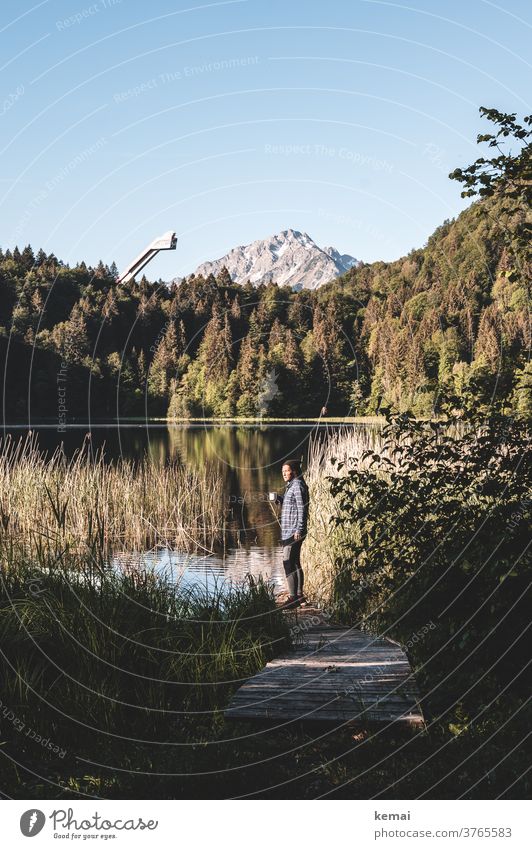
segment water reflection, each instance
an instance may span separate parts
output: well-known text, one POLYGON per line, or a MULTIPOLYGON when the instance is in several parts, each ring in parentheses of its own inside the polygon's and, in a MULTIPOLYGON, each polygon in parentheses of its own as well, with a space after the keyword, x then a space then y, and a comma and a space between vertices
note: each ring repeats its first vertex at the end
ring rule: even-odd
POLYGON ((263 546, 251 546, 230 551, 224 556, 183 554, 166 549, 135 555, 117 555, 110 565, 122 571, 139 570, 151 572, 184 588, 195 586, 205 588, 207 592, 227 584, 241 584, 249 574, 256 580, 261 577, 278 592, 284 589, 284 574, 280 545, 271 551, 263 546))
MULTIPOLYGON (((121 422, 117 424, 70 425, 64 433, 57 433, 56 427, 40 425, 33 428, 41 449, 49 455, 61 444, 69 458, 79 451, 89 432, 88 444, 93 455, 102 450, 109 463, 120 458, 139 460, 148 457, 155 463, 180 462, 191 468, 205 468, 221 473, 224 481, 224 505, 227 550, 219 555, 209 552, 194 558, 166 551, 144 554, 144 565, 170 574, 182 581, 214 581, 222 578, 241 581, 247 572, 255 576, 262 574, 279 584, 283 583, 278 517, 268 500, 268 491, 282 491, 284 484, 281 474, 282 463, 288 458, 301 459, 305 469, 310 439, 326 439, 341 426, 319 422, 246 424, 181 424, 121 422)), ((17 439, 29 430, 23 426, 3 429, 17 439)), ((377 433, 379 426, 372 424, 356 424, 350 426, 377 433)))

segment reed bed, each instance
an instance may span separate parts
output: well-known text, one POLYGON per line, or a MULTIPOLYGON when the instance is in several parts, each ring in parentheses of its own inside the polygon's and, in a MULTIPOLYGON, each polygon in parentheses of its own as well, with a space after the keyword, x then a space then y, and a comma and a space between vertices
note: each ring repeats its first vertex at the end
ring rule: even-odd
POLYGON ((225 511, 222 478, 218 471, 208 468, 191 470, 177 463, 157 464, 147 458, 137 461, 123 459, 110 463, 101 452, 93 456, 89 439, 70 460, 59 447, 50 458, 40 451, 32 434, 15 442, 9 437, 0 441, 0 532, 5 539, 29 542, 35 551, 43 547, 96 552, 107 555, 112 551, 137 551, 160 546, 188 552, 215 550, 223 541, 225 511))
MULTIPOLYGON (((304 549, 306 577, 309 595, 326 606, 330 603, 336 573, 335 562, 348 538, 342 527, 333 527, 330 521, 337 509, 327 481, 327 475, 345 474, 355 462, 360 468, 368 467, 371 462, 370 452, 383 451, 382 424, 373 424, 364 428, 348 426, 321 434, 312 440, 309 446, 308 465, 305 478, 309 487, 311 508, 307 536, 304 549), (332 460, 337 460, 345 464, 340 471, 332 460)), ((391 452, 387 450, 386 455, 391 458, 391 452)))

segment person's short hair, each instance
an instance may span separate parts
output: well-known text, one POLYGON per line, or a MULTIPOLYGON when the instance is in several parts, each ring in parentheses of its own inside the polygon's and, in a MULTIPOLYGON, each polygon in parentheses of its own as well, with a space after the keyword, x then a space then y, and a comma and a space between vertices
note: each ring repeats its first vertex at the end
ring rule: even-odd
POLYGON ((301 464, 299 460, 295 460, 287 460, 283 462, 283 466, 285 465, 289 466, 292 471, 297 475, 301 475, 301 464))

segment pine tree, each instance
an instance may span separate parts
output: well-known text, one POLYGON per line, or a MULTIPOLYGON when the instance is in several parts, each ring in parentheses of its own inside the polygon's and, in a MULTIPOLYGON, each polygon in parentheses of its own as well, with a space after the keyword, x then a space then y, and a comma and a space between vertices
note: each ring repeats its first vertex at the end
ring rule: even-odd
POLYGON ((146 363, 145 352, 141 349, 138 355, 137 362, 137 368, 138 382, 141 387, 145 385, 147 374, 146 363))
POLYGON ((51 339, 55 348, 66 361, 70 363, 82 363, 89 354, 90 347, 90 343, 85 320, 79 305, 75 304, 67 321, 56 324, 51 333, 51 339))
POLYGON ((215 382, 227 379, 230 370, 229 355, 224 342, 224 326, 219 313, 215 312, 206 327, 198 353, 198 360, 204 368, 206 381, 210 381, 215 382))
POLYGON ((102 315, 107 321, 112 322, 113 317, 119 314, 119 312, 115 290, 111 288, 108 292, 102 310, 102 315))
POLYGON ((233 285, 233 282, 226 266, 223 266, 216 278, 216 284, 220 287, 229 287, 233 285))
POLYGON ((284 334, 283 328, 277 316, 274 321, 269 335, 268 344, 268 349, 271 353, 276 346, 283 344, 284 334))
POLYGON ((21 265, 25 272, 30 271, 33 267, 35 263, 35 259, 33 251, 29 243, 23 250, 21 256, 21 265))
POLYGON ((13 334, 23 337, 28 329, 31 325, 32 317, 32 312, 28 297, 26 293, 22 292, 19 298, 18 303, 14 306, 12 314, 12 325, 11 329, 13 334))
POLYGON ((294 333, 289 327, 286 332, 285 338, 284 355, 284 362, 285 368, 295 376, 301 377, 304 365, 301 351, 294 333))
POLYGON ((148 379, 148 389, 151 396, 155 399, 168 401, 170 382, 177 372, 179 358, 183 352, 179 350, 178 338, 174 322, 170 321, 164 334, 157 345, 149 370, 148 379))
POLYGON ((248 416, 256 415, 258 355, 253 343, 252 337, 248 334, 241 344, 239 360, 237 368, 238 380, 238 384, 240 388, 240 397, 237 403, 237 411, 239 415, 248 416))
POLYGON ((232 304, 231 311, 231 317, 237 321, 241 319, 242 312, 241 310, 240 303, 238 295, 236 295, 232 304))
POLYGON ((80 307, 76 304, 73 308, 69 319, 67 323, 65 343, 65 356, 69 362, 82 362, 89 352, 90 345, 85 318, 80 307))

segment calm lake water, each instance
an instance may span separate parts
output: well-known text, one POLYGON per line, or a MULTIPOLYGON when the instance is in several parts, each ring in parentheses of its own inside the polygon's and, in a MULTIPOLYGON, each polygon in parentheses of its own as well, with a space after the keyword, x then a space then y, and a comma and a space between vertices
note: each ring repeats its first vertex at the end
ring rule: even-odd
MULTIPOLYGON (((216 424, 121 423, 115 424, 69 425, 64 433, 58 433, 55 425, 36 425, 32 427, 40 448, 49 455, 62 443, 66 455, 71 456, 81 448, 89 432, 91 449, 94 453, 102 450, 110 462, 118 458, 137 459, 147 456, 154 462, 179 461, 191 468, 199 468, 206 464, 219 470, 223 477, 232 533, 232 544, 224 554, 205 552, 194 555, 177 553, 166 550, 146 553, 141 557, 117 558, 115 563, 122 568, 149 568, 187 585, 194 584, 211 587, 224 581, 241 582, 246 574, 262 575, 280 588, 284 587, 284 581, 278 523, 267 497, 269 491, 282 491, 284 487, 281 471, 282 463, 288 458, 302 459, 305 467, 310 439, 326 440, 339 426, 330 424, 314 423, 216 424)), ((26 425, 6 427, 0 435, 18 439, 29 431, 26 425)), ((375 425, 357 424, 350 427, 376 429, 375 425)))

